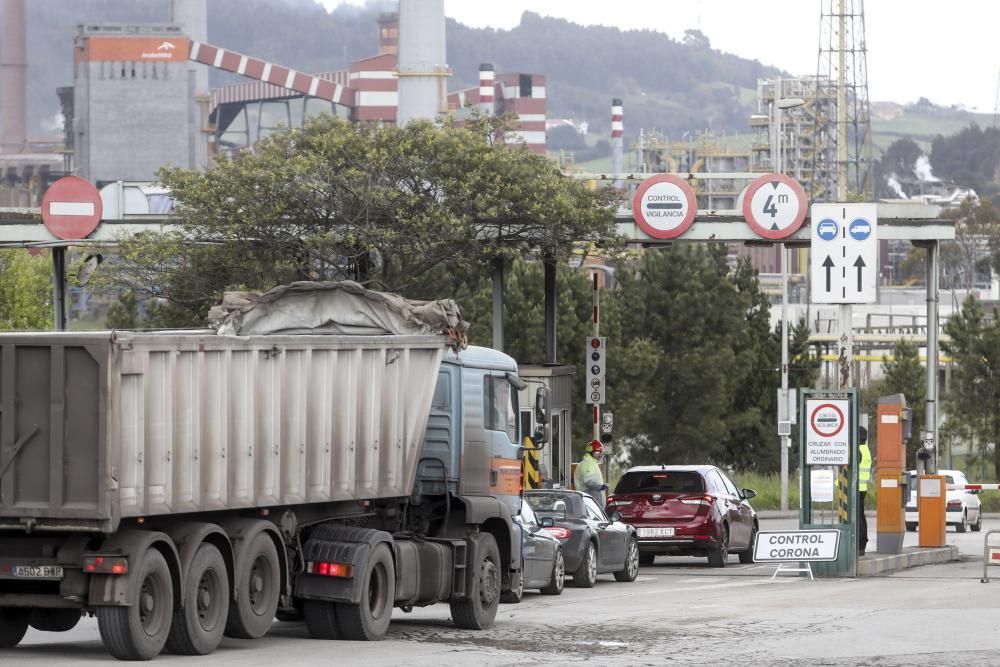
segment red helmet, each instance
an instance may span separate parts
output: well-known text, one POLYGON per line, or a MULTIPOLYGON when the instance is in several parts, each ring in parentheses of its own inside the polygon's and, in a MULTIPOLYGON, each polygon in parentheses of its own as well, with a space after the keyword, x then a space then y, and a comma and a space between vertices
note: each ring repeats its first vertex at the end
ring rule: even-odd
POLYGON ((597 454, 603 453, 603 444, 598 440, 591 440, 587 445, 585 449, 586 453, 597 454))

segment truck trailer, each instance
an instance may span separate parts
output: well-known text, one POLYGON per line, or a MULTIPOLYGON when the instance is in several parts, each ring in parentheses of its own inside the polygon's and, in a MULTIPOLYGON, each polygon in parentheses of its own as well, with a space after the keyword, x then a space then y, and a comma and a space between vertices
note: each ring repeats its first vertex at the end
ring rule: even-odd
MULTIPOLYGON (((282 333, 223 335, 209 331, 9 333, 0 335, 0 650, 16 647, 29 627, 54 632, 71 630, 84 614, 95 615, 105 648, 117 659, 151 659, 165 648, 176 654, 212 653, 223 637, 260 638, 279 619, 303 618, 314 638, 376 640, 385 636, 393 610, 447 602, 457 627, 480 630, 493 622, 502 591, 509 591, 520 575, 520 534, 512 519, 521 489, 518 390, 524 387, 513 358, 491 349, 455 346, 457 338, 440 333, 361 335, 350 333, 282 333)), ((548 424, 547 389, 537 389, 536 422, 548 424)), ((533 435, 544 444, 545 428, 533 435)))

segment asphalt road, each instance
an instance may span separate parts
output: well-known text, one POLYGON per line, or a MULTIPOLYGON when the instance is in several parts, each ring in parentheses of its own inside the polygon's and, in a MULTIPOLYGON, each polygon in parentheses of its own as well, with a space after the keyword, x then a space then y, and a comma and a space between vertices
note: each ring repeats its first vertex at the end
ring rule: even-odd
MULTIPOLYGON (((808 580, 792 576, 769 582, 774 565, 739 565, 735 555, 725 570, 711 570, 704 559, 660 558, 654 566, 642 568, 635 584, 618 583, 607 575, 591 590, 568 589, 558 598, 527 594, 523 604, 501 606, 496 626, 481 633, 452 629, 446 604, 397 615, 387 640, 379 643, 327 642, 310 639, 302 624, 277 623, 267 637, 256 642, 225 639, 220 649, 207 659, 160 656, 158 663, 256 666, 345 665, 426 667, 560 665, 844 665, 992 665, 1000 662, 1000 582, 980 584, 983 534, 948 532, 949 542, 957 544, 968 559, 954 564, 922 567, 882 578, 808 580)), ((104 653, 94 620, 86 618, 74 631, 62 634, 30 632, 22 647, 0 654, 0 666, 117 664, 104 653)), ((793 519, 764 519, 763 529, 796 527, 793 519)), ((986 520, 983 529, 1000 528, 1000 520, 986 520)))

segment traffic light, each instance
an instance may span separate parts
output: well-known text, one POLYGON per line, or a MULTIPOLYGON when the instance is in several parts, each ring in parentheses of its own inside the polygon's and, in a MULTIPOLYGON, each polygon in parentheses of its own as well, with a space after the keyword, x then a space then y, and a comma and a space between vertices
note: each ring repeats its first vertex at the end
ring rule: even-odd
POLYGON ((586 391, 588 403, 599 405, 605 403, 605 359, 606 355, 605 338, 601 337, 589 337, 587 341, 587 382, 586 391))

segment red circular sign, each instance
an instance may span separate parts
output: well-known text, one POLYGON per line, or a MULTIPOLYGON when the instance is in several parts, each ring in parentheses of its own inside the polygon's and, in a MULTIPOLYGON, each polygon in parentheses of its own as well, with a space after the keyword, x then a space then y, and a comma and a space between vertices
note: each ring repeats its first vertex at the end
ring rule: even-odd
POLYGON ((807 201, 804 189, 795 179, 782 174, 770 173, 755 179, 748 187, 743 196, 743 212, 746 222, 757 235, 770 239, 782 239, 792 235, 802 226, 807 213, 807 201))
POLYGON ((42 221, 49 231, 58 238, 66 240, 76 240, 85 238, 92 233, 99 223, 103 212, 102 202, 98 190, 85 179, 75 176, 68 176, 58 180, 46 190, 41 206, 42 221))
POLYGON ((818 405, 810 415, 810 422, 815 432, 822 437, 831 438, 838 434, 843 428, 845 421, 843 413, 835 404, 828 403, 818 405), (831 409, 836 413, 839 419, 836 426, 831 425, 827 428, 821 428, 821 424, 817 422, 817 414, 824 409, 831 409))
POLYGON ((657 239, 671 239, 679 236, 688 230, 693 222, 697 211, 695 193, 689 184, 677 176, 670 174, 660 174, 645 180, 634 193, 632 204, 633 217, 640 228, 650 236, 657 239))

